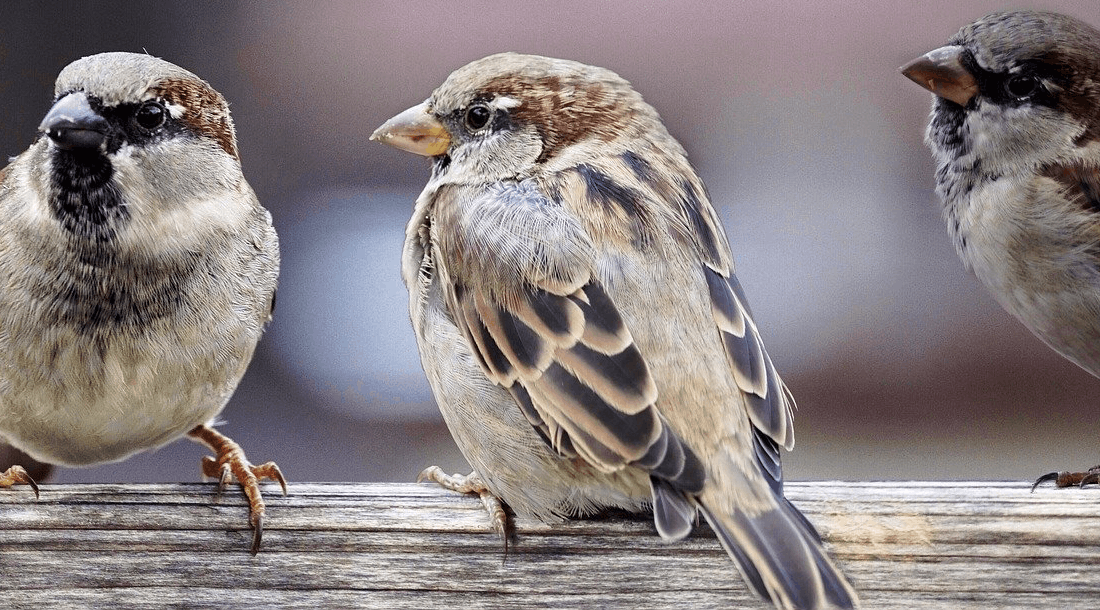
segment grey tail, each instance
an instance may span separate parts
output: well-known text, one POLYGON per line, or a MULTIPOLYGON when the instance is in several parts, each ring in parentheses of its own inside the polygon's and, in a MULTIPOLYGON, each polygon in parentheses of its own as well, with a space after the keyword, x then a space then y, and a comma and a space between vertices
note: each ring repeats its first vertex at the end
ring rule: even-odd
POLYGON ((758 595, 784 610, 813 610, 829 608, 850 609, 859 607, 858 595, 824 551, 817 533, 801 513, 782 496, 777 496, 777 504, 750 514, 736 506, 730 514, 715 512, 702 497, 699 508, 723 546, 736 563, 745 581, 758 595))

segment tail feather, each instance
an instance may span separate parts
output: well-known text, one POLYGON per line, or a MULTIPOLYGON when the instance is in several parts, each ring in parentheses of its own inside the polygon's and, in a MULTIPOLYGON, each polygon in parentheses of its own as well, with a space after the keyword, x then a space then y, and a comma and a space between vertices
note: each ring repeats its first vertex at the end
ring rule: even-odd
POLYGON ((728 536, 723 536, 724 530, 716 526, 707 511, 703 510, 703 514, 712 528, 718 535, 722 545, 733 559, 746 584, 759 596, 765 599, 772 599, 768 593, 768 589, 760 572, 756 569, 754 564, 736 543, 731 543, 728 536))
POLYGON ((681 491, 676 489, 665 480, 651 476, 650 479, 653 502, 654 520, 658 532, 663 539, 670 541, 676 541, 685 538, 692 530, 696 521, 697 510, 693 502, 681 491))
POLYGON ((700 506, 702 513, 739 569, 747 584, 763 598, 771 600, 777 607, 792 610, 812 610, 830 608, 850 609, 858 607, 858 598, 851 586, 826 554, 814 530, 792 504, 780 497, 778 504, 751 515, 737 506, 728 513, 713 511, 704 499, 700 506))
POLYGON ((779 497, 780 501, 785 505, 785 509, 790 516, 803 526, 803 527, 816 543, 820 544, 823 540, 815 527, 805 516, 802 512, 795 507, 784 497, 779 497))

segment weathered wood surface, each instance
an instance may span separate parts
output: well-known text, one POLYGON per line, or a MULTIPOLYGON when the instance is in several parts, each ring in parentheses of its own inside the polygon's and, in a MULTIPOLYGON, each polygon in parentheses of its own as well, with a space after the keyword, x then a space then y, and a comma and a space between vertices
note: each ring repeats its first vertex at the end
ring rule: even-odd
MULTIPOLYGON (((767 608, 748 595, 729 560, 707 528, 682 543, 664 544, 648 521, 615 519, 572 522, 552 527, 520 519, 517 539, 505 557, 478 499, 446 492, 428 484, 292 484, 287 499, 267 485, 268 517, 261 553, 250 557, 245 502, 233 488, 216 499, 212 485, 44 485, 40 501, 24 488, 0 490, 0 607, 41 609, 107 607, 113 610, 156 607, 223 608, 597 608, 601 610, 657 608, 767 608)), ((788 484, 787 495, 813 521, 862 596, 865 608, 923 609, 1100 608, 1100 489, 1041 489, 1032 495, 1026 483, 823 482, 788 484)))

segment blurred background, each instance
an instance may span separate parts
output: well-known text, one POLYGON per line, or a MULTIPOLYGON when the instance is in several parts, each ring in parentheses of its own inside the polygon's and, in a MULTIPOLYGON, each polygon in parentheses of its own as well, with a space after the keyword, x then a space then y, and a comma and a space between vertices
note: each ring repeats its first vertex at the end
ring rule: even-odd
MULTIPOLYGON (((275 218, 284 254, 277 313, 245 378, 223 415, 222 430, 241 443, 254 463, 275 459, 292 481, 411 481, 429 463, 462 473, 468 469, 439 416, 419 364, 398 267, 404 226, 429 170, 427 160, 367 141, 371 131, 389 117, 424 99, 454 68, 504 49, 562 57, 612 68, 634 84, 691 154, 725 223, 744 284, 773 359, 797 398, 797 447, 785 457, 788 479, 1028 479, 1049 470, 1086 468, 1100 462, 1100 442, 1091 426, 1100 402, 1100 381, 1059 357, 1000 309, 958 262, 942 223, 923 137, 930 95, 898 74, 899 65, 944 43, 964 23, 1003 8, 1049 8, 1100 23, 1090 5, 1074 0, 1012 4, 972 0, 910 2, 722 1, 672 4, 642 0, 430 3, 408 2, 26 2, 7 0, 0 28, 0 154, 10 158, 28 147, 51 101, 53 80, 61 68, 78 57, 104 51, 148 52, 191 70, 212 83, 232 104, 246 177, 275 218)), ((54 472, 56 482, 196 481, 202 447, 181 441, 118 464, 54 472)))

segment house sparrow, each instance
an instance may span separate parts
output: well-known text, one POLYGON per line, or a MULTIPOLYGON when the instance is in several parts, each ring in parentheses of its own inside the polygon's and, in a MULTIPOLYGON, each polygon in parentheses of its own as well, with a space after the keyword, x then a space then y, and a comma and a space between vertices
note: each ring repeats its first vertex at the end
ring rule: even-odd
MULTIPOLYGON (((992 14, 960 30, 947 45, 923 55, 902 68, 903 74, 935 94, 926 139, 936 163, 936 181, 948 229, 961 259, 1002 306, 1054 350, 1094 375, 1100 376, 1100 32, 1080 20, 1050 12, 1005 12, 992 14)), ((1046 474, 1034 483, 1055 480, 1059 486, 1097 481, 1100 466, 1087 472, 1046 474)))
POLYGON ((421 360, 444 418, 474 473, 450 477, 434 466, 422 474, 453 489, 481 494, 502 533, 506 518, 497 497, 519 514, 550 522, 614 507, 639 512, 651 508, 658 533, 668 541, 685 538, 702 512, 753 591, 782 608, 856 607, 857 595, 823 549, 817 532, 783 494, 778 448, 793 446, 792 400, 766 353, 734 270, 729 246, 701 181, 655 111, 626 81, 610 71, 569 61, 504 52, 456 70, 427 100, 389 120, 371 138, 432 159, 432 173, 408 223, 402 263, 421 360))
MULTIPOLYGON (((233 124, 224 98, 201 78, 166 61, 142 54, 105 53, 79 59, 62 70, 55 84, 55 102, 41 123, 38 139, 0 172, 0 430, 2 439, 40 461, 76 467, 121 460, 139 451, 156 448, 185 435, 212 448, 216 457, 204 459, 203 472, 225 483, 235 476, 249 498, 254 553, 261 541, 264 506, 257 480, 271 478, 286 486, 276 464, 251 465, 238 445, 212 428, 212 421, 226 404, 245 371, 273 307, 279 262, 277 238, 269 217, 241 173, 233 124)), ((34 483, 17 465, 0 475, 0 486, 34 483)))

